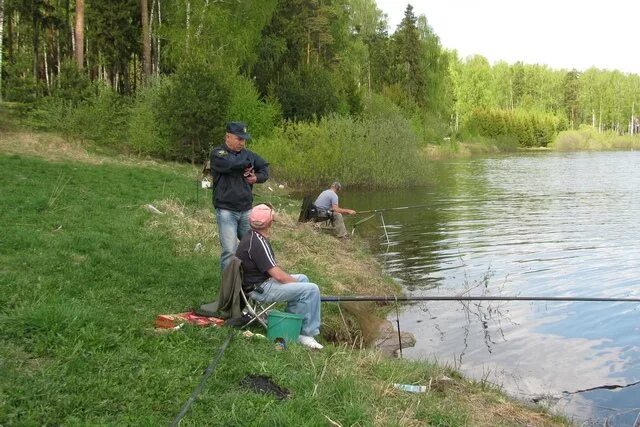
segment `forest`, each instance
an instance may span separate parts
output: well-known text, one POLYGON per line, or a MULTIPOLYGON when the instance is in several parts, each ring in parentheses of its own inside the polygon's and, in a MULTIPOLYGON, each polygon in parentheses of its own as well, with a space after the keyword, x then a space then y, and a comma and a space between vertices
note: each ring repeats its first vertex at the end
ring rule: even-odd
POLYGON ((416 16, 410 3, 406 5, 402 22, 392 31, 374 0, 111 0, 0 0, 0 100, 16 109, 31 127, 60 133, 134 154, 197 164, 205 160, 211 147, 221 141, 227 120, 245 121, 254 138, 253 147, 271 161, 275 171, 292 183, 321 184, 339 175, 348 184, 386 186, 403 185, 410 179, 401 171, 420 170, 424 148, 460 141, 491 141, 502 148, 547 147, 560 131, 588 127, 597 132, 610 132, 620 135, 638 133, 637 104, 640 99, 640 76, 612 70, 555 70, 544 65, 502 62, 491 64, 482 55, 460 58, 455 50, 444 48, 425 15, 416 16))

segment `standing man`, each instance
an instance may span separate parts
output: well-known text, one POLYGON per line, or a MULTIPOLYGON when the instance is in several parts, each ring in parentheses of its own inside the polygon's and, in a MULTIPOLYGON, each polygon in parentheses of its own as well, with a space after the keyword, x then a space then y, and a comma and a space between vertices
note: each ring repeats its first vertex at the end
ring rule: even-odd
POLYGON ((249 215, 253 202, 252 188, 254 183, 264 183, 268 178, 268 163, 258 155, 244 148, 247 141, 252 138, 247 132, 246 124, 239 122, 229 122, 226 127, 224 144, 214 147, 210 157, 211 173, 213 180, 213 201, 222 251, 220 259, 222 272, 236 250, 239 241, 249 230, 249 215))
POLYGON ((243 289, 256 301, 265 303, 276 302, 287 302, 287 311, 304 316, 298 342, 312 349, 323 349, 322 345, 315 340, 314 336, 318 335, 321 322, 320 293, 319 288, 316 284, 310 282, 307 276, 303 274, 289 274, 279 267, 275 259, 275 255, 268 239, 271 233, 271 227, 274 217, 274 210, 266 204, 259 204, 252 209, 249 218, 251 229, 241 240, 237 249, 236 256, 241 260, 244 277, 243 289))
POLYGON ((332 183, 330 188, 322 192, 317 198, 314 204, 318 210, 318 216, 327 216, 331 218, 338 238, 344 238, 349 237, 344 223, 343 214, 352 215, 356 213, 355 210, 339 207, 339 198, 337 193, 343 188, 338 181, 332 183))

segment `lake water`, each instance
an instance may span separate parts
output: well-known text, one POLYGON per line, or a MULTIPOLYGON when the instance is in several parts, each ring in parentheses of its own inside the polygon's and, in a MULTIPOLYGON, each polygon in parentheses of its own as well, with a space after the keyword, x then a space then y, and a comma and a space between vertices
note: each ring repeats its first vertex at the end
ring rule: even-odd
MULTIPOLYGON (((556 153, 545 152, 439 163, 431 166, 434 185, 428 188, 374 192, 342 192, 340 205, 360 210, 415 206, 405 210, 389 210, 358 224, 355 231, 371 240, 388 273, 397 279, 409 295, 574 296, 640 298, 640 152, 556 153)), ((601 302, 506 302, 492 303, 428 302, 408 306, 400 315, 401 330, 413 333, 418 341, 414 348, 403 350, 406 358, 430 360, 454 366, 470 377, 501 385, 507 393, 529 400, 541 400, 585 425, 634 425, 640 409, 640 370, 640 304, 601 302)), ((368 215, 360 215, 350 219, 349 226, 368 215)))

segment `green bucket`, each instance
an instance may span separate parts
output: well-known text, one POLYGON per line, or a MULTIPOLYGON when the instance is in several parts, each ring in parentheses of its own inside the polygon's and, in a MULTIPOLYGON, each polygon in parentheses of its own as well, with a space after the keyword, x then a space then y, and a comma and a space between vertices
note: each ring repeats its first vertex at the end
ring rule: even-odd
POLYGON ((267 337, 271 342, 277 338, 283 338, 287 343, 292 342, 297 342, 301 329, 304 316, 298 314, 283 312, 276 310, 271 310, 268 312, 267 323, 267 337))

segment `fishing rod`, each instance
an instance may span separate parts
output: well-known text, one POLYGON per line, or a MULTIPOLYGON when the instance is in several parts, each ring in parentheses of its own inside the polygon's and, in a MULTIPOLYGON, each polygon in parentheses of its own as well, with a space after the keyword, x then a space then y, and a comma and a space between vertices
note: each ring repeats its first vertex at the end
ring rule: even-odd
POLYGON ((424 204, 422 205, 417 205, 398 207, 385 208, 369 210, 360 211, 356 211, 356 215, 361 214, 376 213, 395 210, 403 210, 417 208, 428 207, 433 205, 428 204, 424 204))
POLYGON ((398 296, 389 295, 385 296, 321 296, 321 302, 354 302, 358 301, 363 302, 404 302, 427 301, 560 301, 583 302, 631 302, 640 303, 640 298, 623 298, 601 297, 577 297, 561 296, 555 297, 533 296, 398 296))

